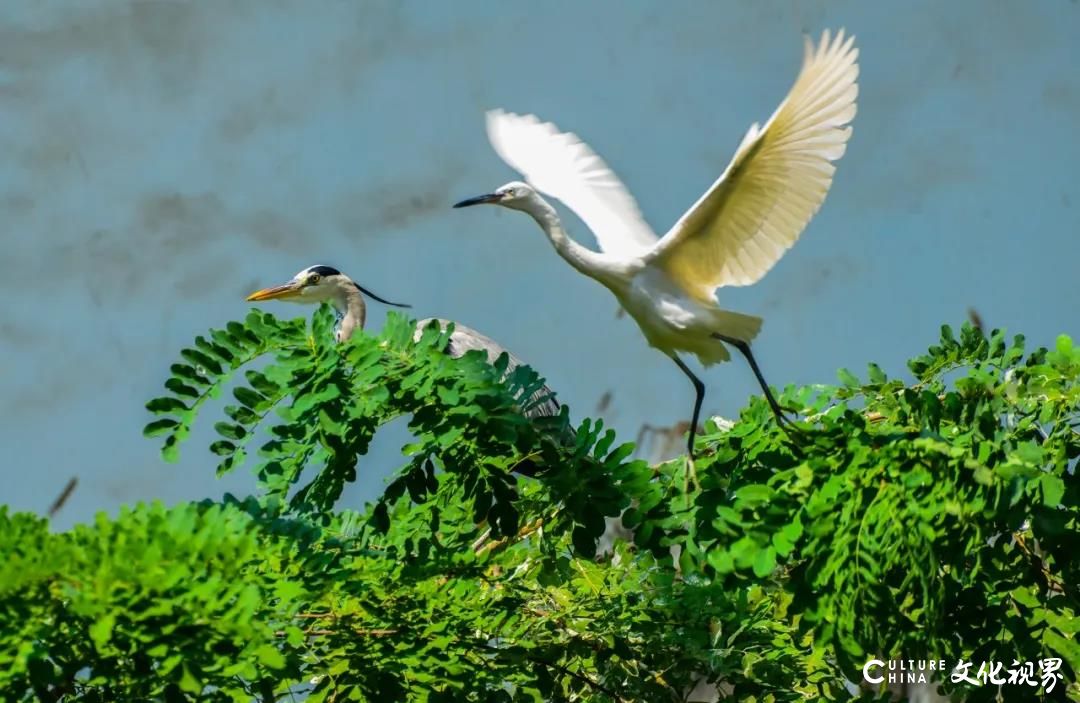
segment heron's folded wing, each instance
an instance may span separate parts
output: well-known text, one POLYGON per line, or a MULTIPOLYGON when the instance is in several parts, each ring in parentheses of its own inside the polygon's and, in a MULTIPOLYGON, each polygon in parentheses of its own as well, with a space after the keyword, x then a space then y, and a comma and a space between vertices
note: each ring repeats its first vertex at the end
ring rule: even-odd
MULTIPOLYGON (((450 338, 446 352, 453 358, 461 358, 468 352, 476 350, 485 353, 489 363, 494 365, 501 354, 506 353, 508 357, 506 373, 510 375, 517 367, 525 365, 523 361, 490 337, 459 323, 453 323, 455 328, 450 338)), ((555 393, 546 384, 531 396, 528 401, 529 409, 523 414, 530 419, 559 415, 561 407, 555 397, 555 393)), ((417 323, 414 340, 419 341, 428 324, 437 318, 428 318, 417 323)), ((444 319, 437 319, 441 329, 445 330, 451 322, 444 319)))
POLYGON ((645 221, 635 200, 608 165, 573 133, 561 133, 554 124, 541 122, 535 115, 521 115, 493 109, 486 114, 487 133, 494 150, 505 162, 520 173, 537 190, 563 202, 591 229, 603 252, 622 257, 640 256, 649 251, 659 241, 656 235, 645 221))
POLYGON ((666 270, 692 296, 711 299, 717 287, 750 285, 765 275, 798 238, 827 196, 835 169, 834 162, 844 154, 856 108, 858 65, 854 37, 845 39, 842 29, 832 41, 827 30, 816 50, 808 38, 802 68, 790 92, 761 130, 756 123, 749 129, 724 173, 663 237, 647 259, 666 270))

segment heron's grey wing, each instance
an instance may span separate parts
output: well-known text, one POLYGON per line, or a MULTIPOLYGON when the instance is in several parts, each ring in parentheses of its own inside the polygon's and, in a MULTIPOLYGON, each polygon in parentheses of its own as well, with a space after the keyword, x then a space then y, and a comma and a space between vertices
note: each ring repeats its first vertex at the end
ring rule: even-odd
MULTIPOLYGON (((507 374, 512 373, 516 368, 525 364, 522 360, 490 338, 468 327, 455 323, 455 329, 450 338, 450 343, 447 351, 452 357, 457 358, 472 350, 484 351, 490 363, 494 364, 501 354, 505 352, 508 357, 507 374)), ((530 398, 530 408, 524 413, 527 418, 558 416, 561 406, 554 398, 554 392, 545 385, 530 398)))
MULTIPOLYGON (((453 358, 459 358, 470 351, 477 350, 485 353, 490 363, 494 364, 501 354, 505 352, 508 356, 507 374, 512 373, 517 367, 525 365, 522 360, 487 336, 459 323, 455 323, 446 352, 453 358)), ((554 398, 554 392, 545 385, 530 398, 530 408, 524 413, 527 418, 558 416, 561 406, 554 398), (542 402, 538 402, 541 398, 545 398, 542 402)), ((422 335, 423 330, 429 325, 432 320, 437 320, 441 329, 445 330, 451 321, 435 318, 428 318, 417 323, 414 339, 418 340, 422 335)))

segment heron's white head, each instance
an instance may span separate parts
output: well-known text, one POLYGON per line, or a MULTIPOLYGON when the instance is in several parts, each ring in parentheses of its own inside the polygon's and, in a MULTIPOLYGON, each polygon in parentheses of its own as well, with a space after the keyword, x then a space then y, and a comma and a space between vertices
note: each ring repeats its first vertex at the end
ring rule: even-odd
POLYGON ((349 278, 333 267, 322 265, 314 265, 301 270, 289 282, 255 291, 247 297, 248 301, 280 300, 305 304, 313 304, 340 299, 350 286, 356 285, 349 278))
POLYGON ((247 297, 247 301, 281 300, 305 304, 315 304, 330 300, 340 309, 350 296, 363 294, 385 304, 397 307, 410 307, 409 305, 390 302, 365 289, 335 268, 325 265, 313 265, 302 270, 286 283, 255 291, 247 297))
POLYGON ((281 300, 305 304, 314 304, 328 301, 339 311, 339 323, 336 335, 338 343, 349 339, 355 329, 363 329, 366 318, 366 308, 363 295, 388 305, 406 308, 410 305, 390 302, 370 292, 333 267, 322 265, 315 265, 302 270, 286 283, 256 291, 247 297, 247 301, 281 300))
POLYGON ((534 188, 526 183, 519 181, 512 181, 500 187, 491 193, 467 199, 457 203, 452 207, 459 208, 482 204, 494 204, 512 209, 528 211, 542 200, 534 188))

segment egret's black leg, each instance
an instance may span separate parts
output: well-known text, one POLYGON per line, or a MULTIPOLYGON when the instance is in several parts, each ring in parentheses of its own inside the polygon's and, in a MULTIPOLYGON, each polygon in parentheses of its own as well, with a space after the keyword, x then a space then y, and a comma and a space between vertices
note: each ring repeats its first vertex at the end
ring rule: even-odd
POLYGON ((688 455, 691 460, 694 458, 694 445, 701 406, 703 402, 705 387, 702 381, 676 356, 672 353, 671 357, 676 364, 691 381, 694 387, 696 395, 688 438, 688 443, 687 447, 688 455))
POLYGON ((772 393, 752 353, 748 343, 716 333, 714 337, 736 348, 746 359, 760 386, 780 426, 785 429, 791 424, 790 419, 786 417, 772 393))
POLYGON ((696 487, 700 487, 696 473, 696 467, 694 459, 694 447, 696 435, 696 429, 704 396, 705 387, 703 383, 676 355, 672 354, 671 357, 676 364, 691 381, 695 390, 695 400, 691 423, 688 434, 687 455, 686 463, 687 467, 686 476, 684 482, 684 495, 686 495, 689 508, 689 483, 692 481, 696 487))

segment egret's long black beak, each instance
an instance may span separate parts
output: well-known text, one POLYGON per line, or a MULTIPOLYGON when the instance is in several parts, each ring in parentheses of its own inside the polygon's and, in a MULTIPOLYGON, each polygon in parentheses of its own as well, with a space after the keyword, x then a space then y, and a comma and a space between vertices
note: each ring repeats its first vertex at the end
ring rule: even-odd
POLYGON ((503 197, 497 193, 490 193, 463 200, 453 205, 453 208, 460 208, 482 204, 487 204, 498 203, 503 197))

